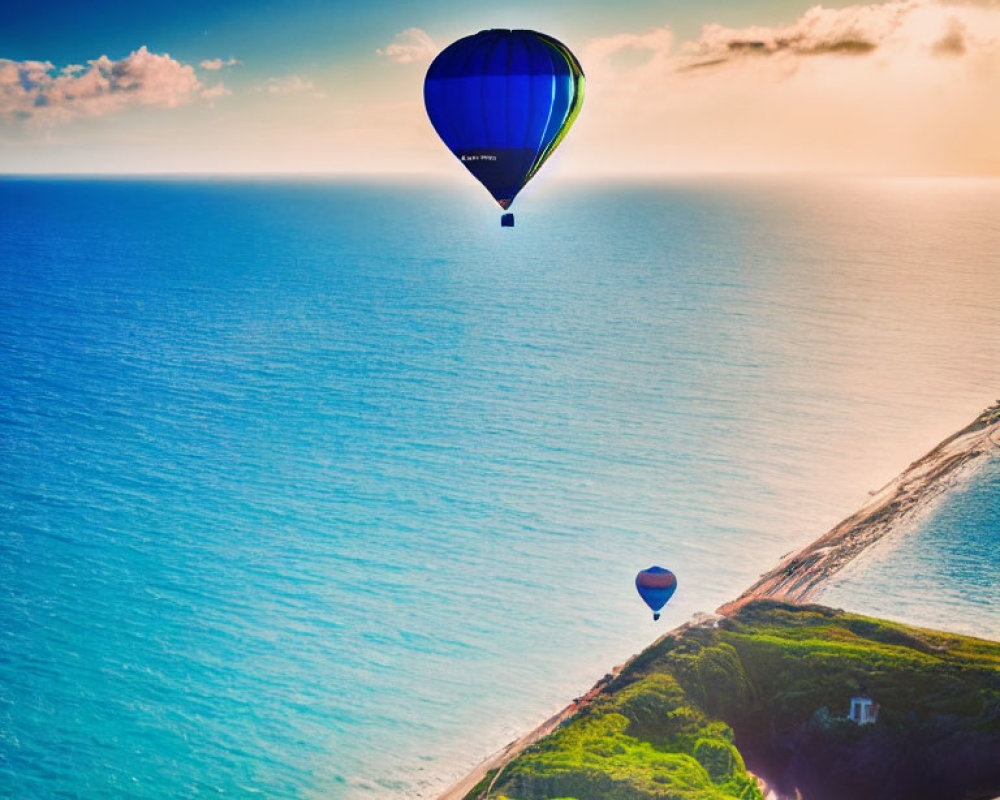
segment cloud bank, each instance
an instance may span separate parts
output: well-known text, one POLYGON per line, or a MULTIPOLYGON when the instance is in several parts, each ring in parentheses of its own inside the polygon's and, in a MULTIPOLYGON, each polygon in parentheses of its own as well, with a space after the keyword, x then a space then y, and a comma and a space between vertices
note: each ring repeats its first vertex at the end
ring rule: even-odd
POLYGON ((196 98, 202 87, 192 67, 163 54, 150 53, 144 45, 125 58, 115 61, 103 55, 82 65, 70 65, 57 72, 52 62, 0 60, 0 117, 37 120, 44 122, 60 122, 76 117, 92 117, 110 114, 131 106, 173 107, 196 98))
POLYGON ((904 0, 877 5, 857 6, 839 9, 812 8, 792 24, 784 26, 731 29, 718 25, 705 25, 700 39, 685 46, 685 53, 693 57, 695 63, 722 63, 743 56, 770 56, 789 54, 798 56, 827 55, 862 56, 872 54, 894 57, 906 55, 945 56, 961 56, 970 52, 995 51, 999 42, 998 13, 995 7, 927 2, 927 0, 904 0))
POLYGON ((706 25, 697 41, 677 42, 668 27, 592 40, 579 52, 589 81, 586 107, 579 123, 581 147, 604 158, 587 160, 608 171, 776 169, 922 174, 1000 174, 1000 5, 922 0, 896 0, 881 4, 832 9, 816 6, 788 25, 736 29, 714 24, 706 25))

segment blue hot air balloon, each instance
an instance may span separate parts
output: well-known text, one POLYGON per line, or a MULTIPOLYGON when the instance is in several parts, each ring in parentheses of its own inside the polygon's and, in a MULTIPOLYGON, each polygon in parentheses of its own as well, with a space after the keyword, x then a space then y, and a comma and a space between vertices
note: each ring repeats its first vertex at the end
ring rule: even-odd
POLYGON ((641 571, 637 574, 635 582, 638 593, 654 613, 652 618, 657 621, 660 617, 659 610, 670 600, 676 589, 677 581, 675 575, 669 570, 656 565, 641 571))
MULTIPOLYGON (((435 58, 428 70, 424 85, 425 107, 435 129, 448 148, 485 187, 505 211, 562 140, 579 113, 583 99, 584 75, 577 59, 564 44, 549 36, 531 30, 485 30, 452 43, 435 58)), ((501 222, 506 228, 513 225, 513 214, 505 214, 501 222)))

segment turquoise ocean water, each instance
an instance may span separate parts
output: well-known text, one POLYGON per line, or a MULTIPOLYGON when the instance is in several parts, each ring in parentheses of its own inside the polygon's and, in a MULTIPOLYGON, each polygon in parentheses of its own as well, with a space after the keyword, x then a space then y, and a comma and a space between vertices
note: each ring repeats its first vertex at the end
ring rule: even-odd
MULTIPOLYGON (((454 185, 4 179, 0 186, 0 796, 22 798, 429 798, 483 757, 553 712, 666 629, 735 596, 782 555, 818 537, 909 463, 1000 396, 1000 184, 962 181, 802 182, 722 181, 529 187, 509 231, 474 187, 454 185), (633 575, 654 562, 674 569, 680 588, 657 625, 634 595, 633 575)), ((999 638, 997 472, 988 470, 950 497, 913 539, 872 559, 855 592, 844 581, 836 604, 861 610, 911 609, 922 621, 999 638)))
POLYGON ((873 547, 867 554, 837 575, 820 592, 815 600, 832 606, 848 608, 912 624, 1000 640, 1000 460, 994 457, 974 470, 922 515, 873 547))

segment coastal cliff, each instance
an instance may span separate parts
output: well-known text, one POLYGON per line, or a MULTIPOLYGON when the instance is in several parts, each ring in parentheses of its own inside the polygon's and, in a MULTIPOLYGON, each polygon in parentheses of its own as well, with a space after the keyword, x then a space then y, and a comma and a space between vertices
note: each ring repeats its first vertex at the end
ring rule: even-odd
POLYGON ((801 796, 810 800, 889 800, 964 800, 1000 795, 1000 643, 919 629, 824 608, 757 599, 732 616, 690 625, 663 639, 634 659, 576 717, 489 775, 467 795, 467 800, 545 800, 564 797, 582 800, 759 800, 764 796, 754 774, 778 797, 801 796), (847 718, 852 696, 870 696, 879 708, 876 722, 862 726, 847 718))
POLYGON ((809 800, 985 800, 1000 796, 1000 643, 915 628, 813 605, 803 605, 826 580, 879 539, 902 529, 972 468, 995 456, 1000 446, 1000 402, 905 469, 859 510, 814 542, 791 555, 713 617, 681 625, 597 683, 591 691, 486 762, 442 796, 441 800, 687 800, 716 800, 802 797, 809 800), (879 710, 875 724, 860 725, 846 718, 852 697, 870 697, 879 710))

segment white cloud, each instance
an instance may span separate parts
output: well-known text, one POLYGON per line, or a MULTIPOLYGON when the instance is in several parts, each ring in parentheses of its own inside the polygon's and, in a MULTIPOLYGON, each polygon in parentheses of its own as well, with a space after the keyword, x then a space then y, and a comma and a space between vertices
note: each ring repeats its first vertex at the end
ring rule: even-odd
POLYGON ((204 69, 212 71, 219 70, 225 67, 233 66, 241 64, 239 60, 232 58, 225 60, 221 58, 216 58, 212 59, 207 59, 200 62, 200 66, 204 69))
POLYGON ((257 91, 265 92, 271 94, 295 94, 309 92, 314 92, 315 87, 312 81, 305 80, 298 75, 292 75, 284 77, 272 77, 268 79, 266 83, 258 87, 257 91))
POLYGON ((213 86, 205 88, 200 92, 200 96, 205 99, 212 99, 231 94, 231 91, 221 82, 213 86))
POLYGON ((376 50, 377 54, 400 64, 421 63, 426 63, 431 61, 437 53, 439 49, 427 33, 420 28, 409 28, 396 35, 393 41, 385 47, 376 50))
POLYGON ((113 113, 130 106, 149 106, 172 107, 193 99, 201 87, 192 67, 163 54, 150 53, 144 45, 124 59, 113 61, 104 55, 87 62, 87 66, 71 65, 56 74, 52 62, 0 60, 0 116, 51 122, 58 122, 80 116, 98 116, 113 113))
POLYGON ((627 54, 633 56, 632 66, 638 63, 663 65, 669 63, 674 37, 669 27, 653 28, 642 34, 623 33, 608 37, 592 40, 585 49, 584 56, 588 69, 597 64, 605 65, 627 54))

